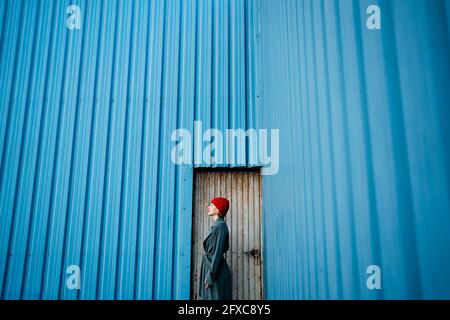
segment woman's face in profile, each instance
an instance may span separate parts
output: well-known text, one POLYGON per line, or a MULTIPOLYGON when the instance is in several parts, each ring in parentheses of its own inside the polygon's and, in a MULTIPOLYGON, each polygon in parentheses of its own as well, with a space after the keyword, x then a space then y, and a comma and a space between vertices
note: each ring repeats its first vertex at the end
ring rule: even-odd
POLYGON ((208 207, 208 216, 212 216, 220 214, 219 213, 219 211, 216 206, 212 203, 210 203, 208 207))

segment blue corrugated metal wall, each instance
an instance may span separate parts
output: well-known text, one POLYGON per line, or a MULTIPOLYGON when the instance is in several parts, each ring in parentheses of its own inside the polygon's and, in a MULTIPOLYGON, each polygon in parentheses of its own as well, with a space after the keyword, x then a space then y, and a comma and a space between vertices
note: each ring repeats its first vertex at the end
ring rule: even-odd
POLYGON ((450 298, 449 124, 450 72, 449 20, 450 16, 450 1, 438 0, 304 0, 267 0, 261 2, 261 55, 263 127, 279 127, 281 146, 279 175, 263 178, 265 284, 266 298, 368 298, 450 298), (370 265, 381 266, 382 290, 369 291, 366 285, 366 268, 370 265), (366 8, 375 3, 381 8, 382 30, 369 30, 366 26, 366 8))
POLYGON ((203 121, 204 128, 257 128, 261 116, 262 128, 281 128, 280 171, 276 176, 264 176, 263 193, 265 297, 273 298, 449 298, 450 270, 449 150, 448 113, 450 61, 449 36, 450 1, 446 0, 360 0, 281 0, 246 1, 242 0, 90 1, 0 0, 0 266, 1 298, 189 298, 189 286, 193 166, 174 166, 170 160, 172 130, 181 127, 192 129, 194 119, 203 121), (367 5, 375 3, 382 8, 382 31, 369 31, 365 26, 367 5), (366 266, 374 264, 382 267, 382 290, 376 292, 366 289, 366 266), (81 6, 82 29, 69 31, 66 27, 66 7, 72 4, 81 6), (81 290, 68 290, 65 285, 67 265, 81 265, 81 290), (260 106, 260 82, 263 100, 260 106))
POLYGON ((0 270, 1 298, 88 299, 137 298, 153 299, 189 298, 193 166, 175 166, 171 161, 171 132, 177 128, 193 129, 193 119, 203 121, 203 127, 230 128, 254 127, 256 98, 252 41, 254 9, 248 0, 89 1, 0 0, 0 143, 0 207, 0 270), (78 264, 81 268, 81 290, 67 290, 66 285, 66 267, 78 264), (80 6, 82 21, 80 30, 66 29, 66 8, 73 4, 80 6))

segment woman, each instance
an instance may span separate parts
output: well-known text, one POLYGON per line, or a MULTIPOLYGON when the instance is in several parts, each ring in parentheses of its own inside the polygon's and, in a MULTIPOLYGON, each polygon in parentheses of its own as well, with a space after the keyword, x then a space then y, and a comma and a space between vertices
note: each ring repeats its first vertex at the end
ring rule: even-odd
POLYGON ((213 219, 213 224, 203 240, 203 247, 205 252, 202 258, 199 286, 199 296, 204 300, 231 300, 232 296, 231 271, 223 255, 229 248, 228 228, 224 220, 229 208, 229 201, 224 198, 213 198, 208 208, 208 215, 213 219))

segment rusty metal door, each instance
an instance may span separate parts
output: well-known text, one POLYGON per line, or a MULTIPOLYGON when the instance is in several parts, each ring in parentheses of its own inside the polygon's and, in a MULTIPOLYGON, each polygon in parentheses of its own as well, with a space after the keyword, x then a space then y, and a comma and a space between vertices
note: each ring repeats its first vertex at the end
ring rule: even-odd
POLYGON ((262 261, 261 193, 261 177, 260 172, 255 170, 243 171, 207 171, 201 170, 196 172, 194 182, 193 226, 192 247, 191 298, 198 299, 198 285, 202 253, 203 255, 202 238, 210 227, 212 222, 207 213, 207 209, 210 199, 220 196, 228 198, 230 202, 230 208, 225 220, 229 229, 230 247, 225 257, 232 271, 233 299, 241 299, 256 300, 263 299, 262 261))

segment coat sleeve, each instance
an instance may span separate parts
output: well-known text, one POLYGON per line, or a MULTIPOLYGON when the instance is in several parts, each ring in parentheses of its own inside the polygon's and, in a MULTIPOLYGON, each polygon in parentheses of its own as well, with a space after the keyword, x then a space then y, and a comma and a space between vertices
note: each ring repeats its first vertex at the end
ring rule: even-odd
POLYGON ((212 257, 212 261, 210 269, 206 276, 206 281, 209 285, 213 285, 220 265, 221 259, 224 253, 226 241, 228 236, 227 227, 223 224, 218 226, 214 232, 217 233, 215 238, 214 251, 212 257))

